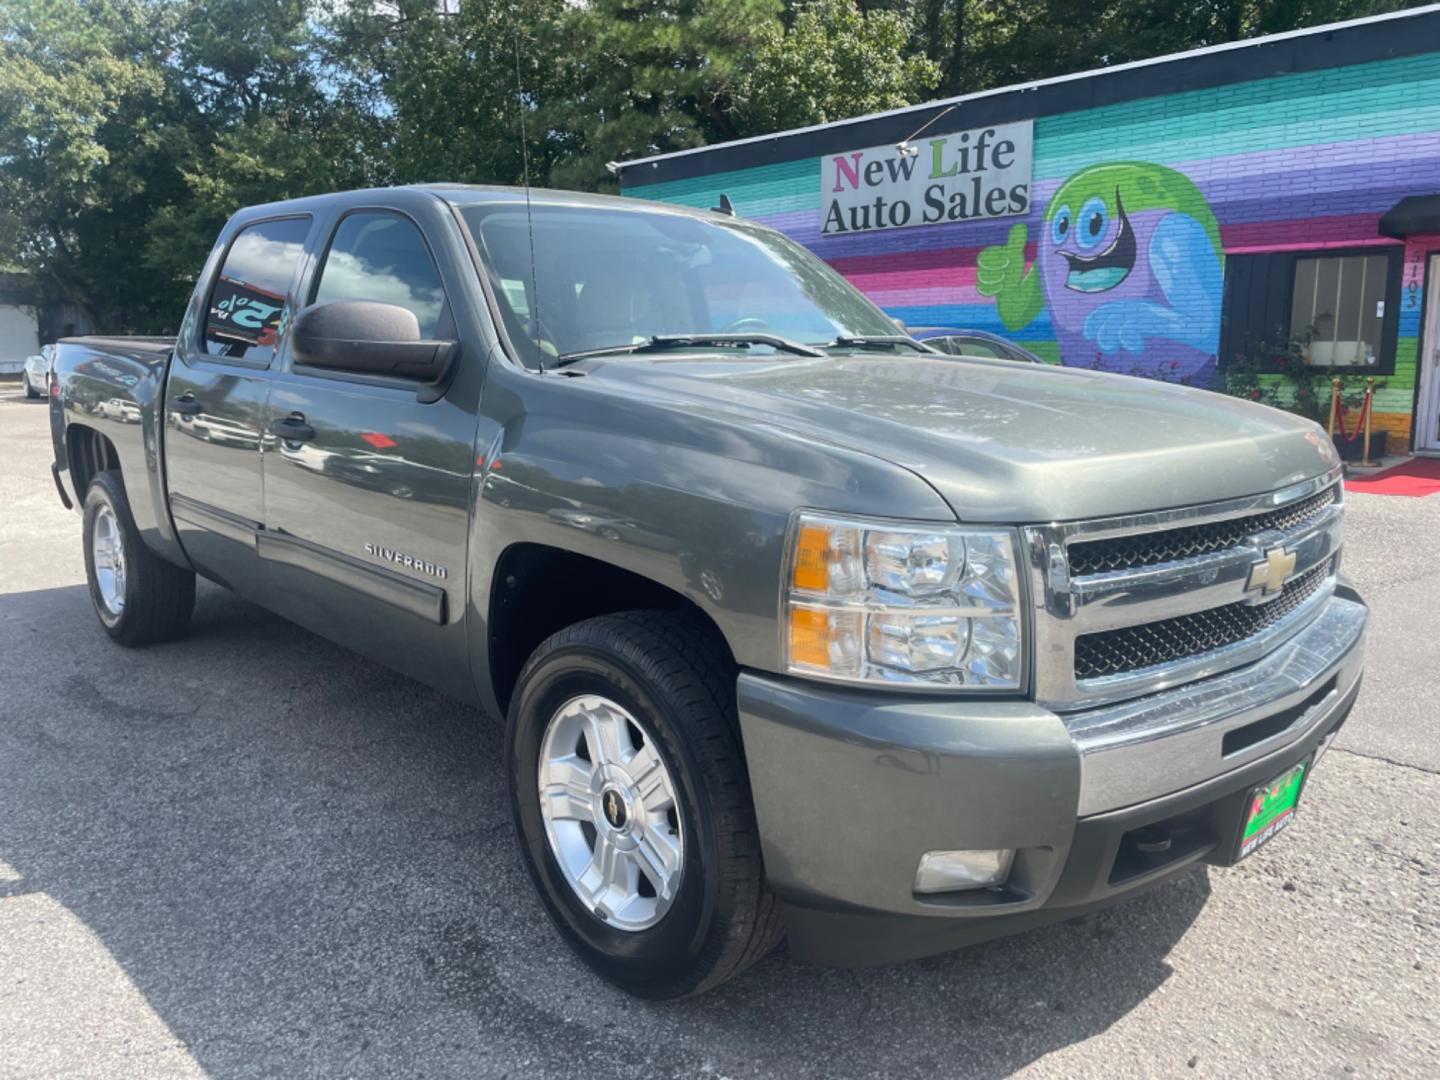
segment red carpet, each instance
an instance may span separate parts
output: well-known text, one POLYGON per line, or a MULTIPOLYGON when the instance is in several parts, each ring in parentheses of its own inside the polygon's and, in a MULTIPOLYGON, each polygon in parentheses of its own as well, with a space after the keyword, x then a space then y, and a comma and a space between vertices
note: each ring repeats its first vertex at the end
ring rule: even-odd
POLYGON ((1344 485, 1346 491, 1359 493, 1416 497, 1425 496, 1440 492, 1440 459, 1416 458, 1368 476, 1353 476, 1345 480, 1344 485))

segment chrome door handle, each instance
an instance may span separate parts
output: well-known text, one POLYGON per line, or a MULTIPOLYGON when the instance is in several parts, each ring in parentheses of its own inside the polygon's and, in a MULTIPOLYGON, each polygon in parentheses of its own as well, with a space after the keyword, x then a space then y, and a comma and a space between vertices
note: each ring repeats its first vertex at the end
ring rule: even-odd
POLYGON ((315 429, 305 421, 303 414, 295 413, 289 416, 272 421, 269 427, 270 433, 279 437, 286 442, 302 442, 314 439, 316 435, 315 429))
POLYGON ((179 416, 190 417, 200 414, 204 409, 202 403, 188 393, 183 395, 171 398, 169 402, 170 410, 179 416))

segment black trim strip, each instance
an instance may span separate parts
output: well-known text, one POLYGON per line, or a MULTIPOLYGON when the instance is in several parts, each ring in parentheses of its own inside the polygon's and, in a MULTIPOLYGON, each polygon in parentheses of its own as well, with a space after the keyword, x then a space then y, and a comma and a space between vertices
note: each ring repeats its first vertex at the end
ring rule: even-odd
POLYGON ((1099 69, 1082 77, 933 102, 926 107, 831 124, 809 131, 778 133, 771 138, 716 146, 701 151, 618 165, 621 190, 627 194, 648 184, 692 178, 898 142, 939 117, 940 112, 954 108, 944 125, 926 131, 937 134, 1085 110, 1128 101, 1411 56, 1432 52, 1440 35, 1440 11, 1433 10, 1268 40, 1260 38, 1243 46, 1153 62, 1122 70, 1099 69))
POLYGON ((170 496, 172 517, 254 548, 260 558, 303 569, 438 625, 445 625, 447 618, 446 592, 439 586, 414 580, 389 569, 377 567, 285 533, 265 529, 261 524, 179 494, 170 496))
POLYGON ((60 467, 58 462, 51 462, 51 473, 61 501, 66 510, 72 510, 74 507, 70 498, 64 487, 63 483, 60 476, 60 467))
POLYGON ((399 574, 332 551, 310 542, 281 532, 262 530, 255 535, 256 549, 261 558, 306 570, 438 625, 445 625, 447 612, 446 593, 441 587, 416 581, 399 574))
POLYGON ((217 534, 246 545, 252 545, 257 533, 262 527, 259 523, 180 494, 170 494, 171 516, 178 521, 209 530, 217 534))

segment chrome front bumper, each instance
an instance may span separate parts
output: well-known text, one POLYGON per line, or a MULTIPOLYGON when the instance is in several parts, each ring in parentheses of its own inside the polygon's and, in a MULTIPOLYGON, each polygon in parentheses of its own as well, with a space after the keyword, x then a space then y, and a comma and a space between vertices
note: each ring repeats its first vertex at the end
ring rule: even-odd
POLYGON ((1061 717, 1081 756, 1080 817, 1145 801, 1207 780, 1280 751, 1326 722, 1361 677, 1368 610, 1357 600, 1338 594, 1329 597, 1319 615, 1288 641, 1249 666, 1161 693, 1061 717))
POLYGON ((793 954, 824 963, 876 963, 933 953, 1071 916, 1134 894, 1198 862, 1228 863, 1248 791, 1293 764, 1322 752, 1355 702, 1363 661, 1367 608, 1343 582, 1312 621, 1267 656, 1243 668, 1125 702, 1071 713, 1057 713, 1034 702, 888 695, 747 671, 738 680, 739 711, 767 875, 785 904, 793 954), (925 851, 999 848, 1016 851, 1010 879, 1003 888, 936 895, 913 893, 915 869, 925 851), (1177 837, 1172 850, 1160 858, 1135 854, 1136 831, 1158 826, 1177 837))

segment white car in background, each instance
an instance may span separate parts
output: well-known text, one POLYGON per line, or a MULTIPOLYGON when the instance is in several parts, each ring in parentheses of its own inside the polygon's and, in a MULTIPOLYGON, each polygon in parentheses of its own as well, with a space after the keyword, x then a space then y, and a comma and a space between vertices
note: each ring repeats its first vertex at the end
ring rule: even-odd
POLYGON ((22 385, 26 398, 32 399, 44 396, 47 392, 50 369, 54 351, 54 345, 47 345, 42 347, 41 351, 26 358, 22 370, 22 385))

